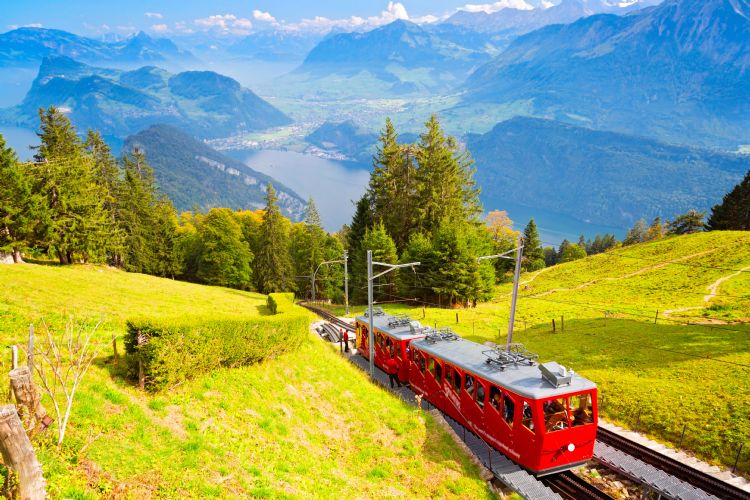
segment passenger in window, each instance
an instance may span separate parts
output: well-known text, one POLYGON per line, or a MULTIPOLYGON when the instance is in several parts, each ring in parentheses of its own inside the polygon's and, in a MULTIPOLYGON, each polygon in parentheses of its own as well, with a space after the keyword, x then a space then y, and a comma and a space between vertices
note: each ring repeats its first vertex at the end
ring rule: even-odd
POLYGON ((467 393, 471 396, 473 396, 474 388, 474 381, 472 376, 466 375, 465 378, 465 389, 467 393))
POLYGON ((512 399, 506 394, 504 394, 503 399, 503 418, 509 425, 513 425, 514 415, 514 403, 512 399))
POLYGON ((532 408, 527 402, 523 402, 523 425, 527 428, 533 432, 534 430, 534 426, 532 408))
POLYGON ((501 400, 501 395, 499 390, 495 386, 491 386, 490 391, 490 402, 494 408, 498 411, 500 410, 501 400))
POLYGON ((485 391, 483 386, 481 385, 483 384, 478 384, 477 389, 476 401, 480 408, 484 408, 485 391))

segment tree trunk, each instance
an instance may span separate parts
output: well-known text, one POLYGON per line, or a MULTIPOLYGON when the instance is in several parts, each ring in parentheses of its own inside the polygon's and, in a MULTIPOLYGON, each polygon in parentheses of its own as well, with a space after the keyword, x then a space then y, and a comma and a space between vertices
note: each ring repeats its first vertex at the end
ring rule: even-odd
POLYGON ((14 405, 0 406, 0 453, 6 466, 16 474, 18 481, 18 498, 22 500, 42 500, 46 498, 45 485, 41 465, 37 459, 34 450, 19 418, 14 405))
POLYGON ((24 366, 10 370, 10 378, 11 384, 17 403, 25 408, 29 421, 26 426, 30 429, 34 428, 36 432, 46 429, 52 421, 47 412, 41 403, 41 396, 33 381, 31 371, 28 366, 24 366))
POLYGON ((60 264, 65 265, 69 264, 69 262, 66 253, 62 252, 63 251, 58 251, 58 255, 60 263, 60 264))
POLYGON ((13 248, 13 259, 14 263, 18 264, 20 263, 24 263, 21 253, 20 249, 16 248, 13 248))

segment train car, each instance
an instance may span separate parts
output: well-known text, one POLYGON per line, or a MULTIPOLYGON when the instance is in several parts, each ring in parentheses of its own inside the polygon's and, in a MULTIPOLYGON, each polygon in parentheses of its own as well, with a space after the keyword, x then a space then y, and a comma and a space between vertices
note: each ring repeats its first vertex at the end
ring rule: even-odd
MULTIPOLYGON (((373 311, 374 357, 374 364, 380 368, 385 370, 385 363, 391 356, 395 357, 398 367, 398 377, 400 381, 405 382, 409 380, 409 365, 407 361, 411 342, 416 339, 423 338, 425 329, 418 321, 413 320, 406 316, 398 316, 388 315, 380 308, 375 307, 373 311)), ((356 347, 359 354, 369 360, 369 318, 366 313, 355 318, 356 334, 356 347)))
POLYGON ((532 473, 538 476, 554 473, 581 465, 592 457, 598 421, 597 390, 594 383, 553 362, 538 364, 535 356, 516 344, 509 350, 487 347, 461 338, 447 330, 430 330, 423 339, 411 341, 409 357, 409 383, 416 392, 532 473))

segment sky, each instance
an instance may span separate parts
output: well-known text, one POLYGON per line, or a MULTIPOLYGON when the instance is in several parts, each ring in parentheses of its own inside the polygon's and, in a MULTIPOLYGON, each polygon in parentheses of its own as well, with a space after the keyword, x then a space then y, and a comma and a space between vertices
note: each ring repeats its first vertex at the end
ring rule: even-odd
POLYGON ((0 32, 22 26, 31 26, 61 29, 88 36, 115 34, 125 35, 142 30, 150 33, 176 36, 204 32, 217 34, 241 36, 256 30, 273 27, 291 30, 327 31, 333 28, 352 28, 382 25, 397 19, 407 19, 419 23, 432 22, 445 18, 459 9, 493 11, 504 7, 529 8, 542 0, 502 0, 486 3, 455 0, 404 0, 400 2, 376 0, 175 0, 0 0, 2 6, 0 18, 0 32))

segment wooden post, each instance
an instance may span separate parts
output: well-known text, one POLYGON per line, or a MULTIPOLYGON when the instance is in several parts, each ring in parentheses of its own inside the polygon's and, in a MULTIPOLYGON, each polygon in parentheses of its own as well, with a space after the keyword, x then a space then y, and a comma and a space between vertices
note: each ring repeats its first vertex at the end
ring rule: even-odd
POLYGON ((423 319, 427 318, 426 317, 426 312, 424 304, 423 306, 423 319))
POLYGON ((456 314, 456 324, 460 323, 459 322, 459 316, 457 312, 456 314))
POLYGON ((37 459, 34 450, 19 418, 14 405, 0 406, 0 451, 5 465, 15 473, 18 480, 18 498, 25 500, 42 500, 46 498, 45 481, 43 477, 41 465, 37 459))
POLYGON ((25 409, 24 413, 29 422, 25 422, 27 429, 34 429, 38 431, 46 429, 52 421, 46 410, 41 403, 41 396, 33 382, 31 370, 28 366, 22 366, 11 371, 9 375, 12 389, 17 403, 25 409))
POLYGON ((112 337, 113 353, 113 362, 115 366, 119 366, 119 355, 117 347, 117 339, 115 335, 113 333, 112 337))
POLYGON ((29 368, 33 371, 34 346, 34 328, 32 323, 29 328, 28 348, 27 355, 27 364, 29 368))
POLYGON ((556 331, 556 327, 555 320, 553 317, 552 322, 552 332, 555 333, 556 331))
POLYGON ((654 324, 657 324, 657 322, 659 314, 659 310, 657 308, 654 320, 654 324))
POLYGON ((12 361, 11 365, 11 369, 16 369, 18 366, 18 346, 16 345, 12 345, 11 347, 10 345, 11 353, 11 361, 12 361))

